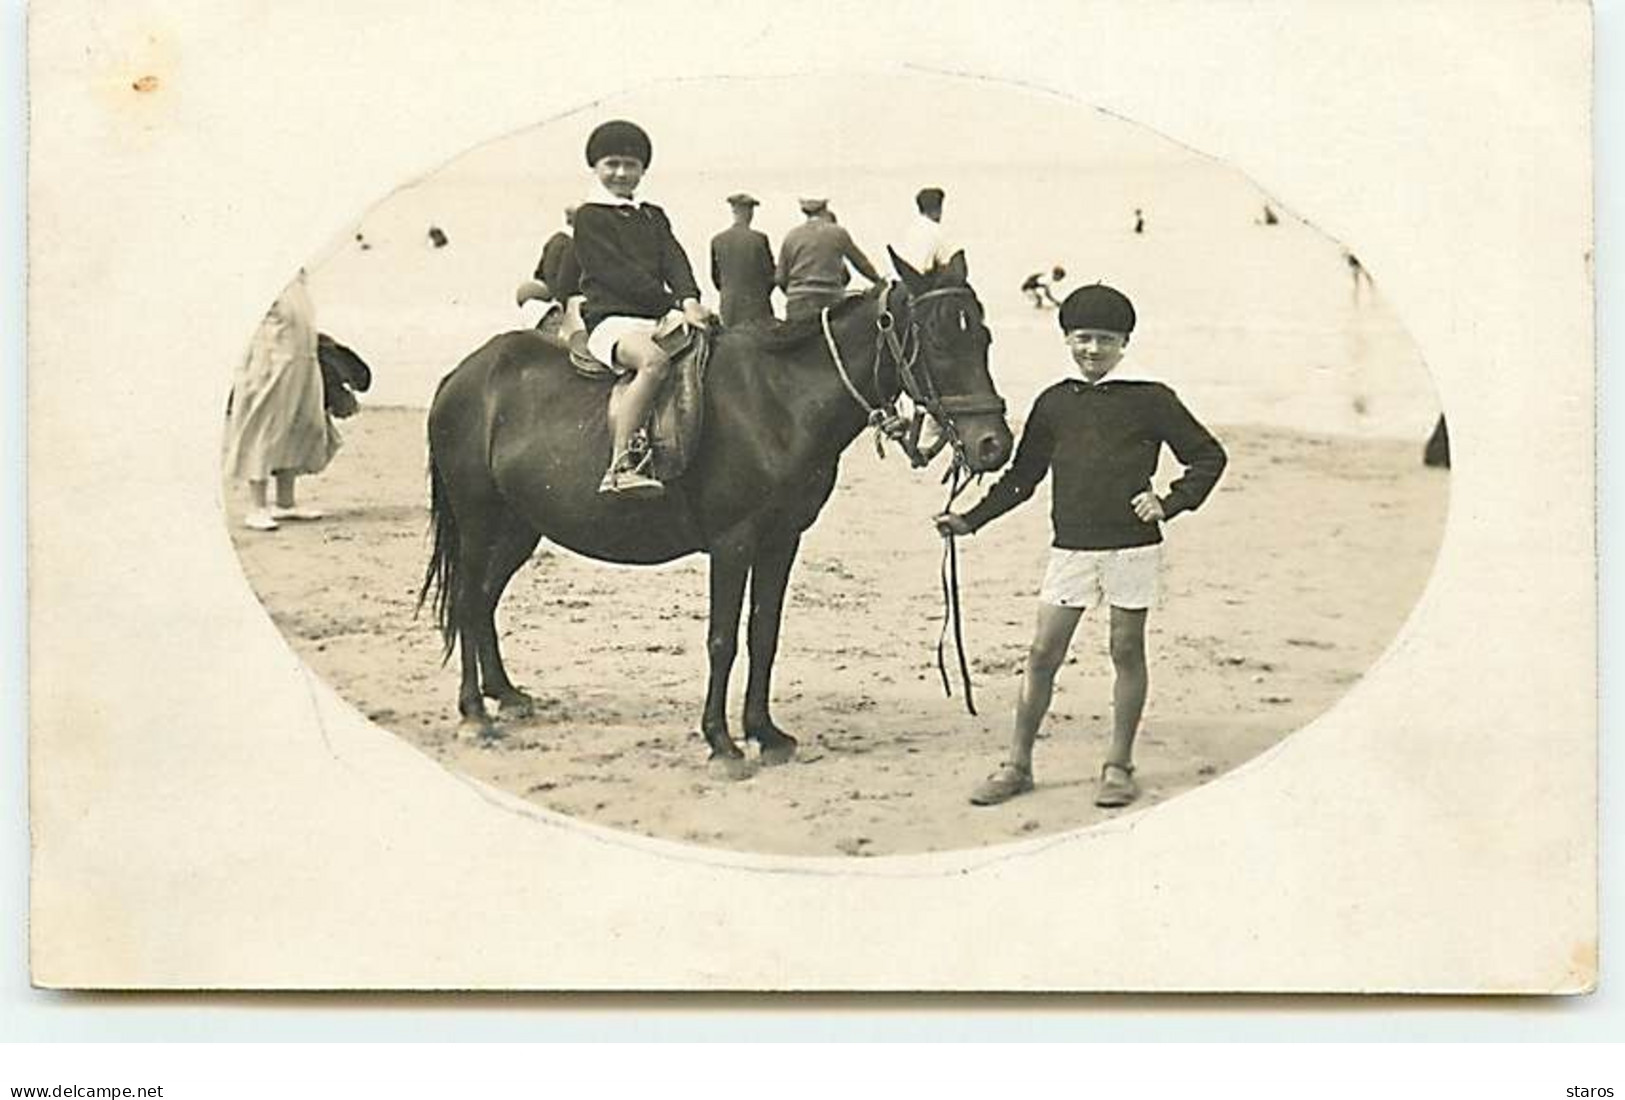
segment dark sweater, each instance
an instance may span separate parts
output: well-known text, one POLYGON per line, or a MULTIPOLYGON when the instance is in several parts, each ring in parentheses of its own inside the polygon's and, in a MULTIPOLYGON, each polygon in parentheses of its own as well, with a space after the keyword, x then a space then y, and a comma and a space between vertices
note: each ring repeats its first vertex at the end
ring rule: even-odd
POLYGON ((790 297, 808 293, 840 295, 850 280, 848 262, 872 282, 880 282, 880 275, 844 227, 816 218, 807 221, 790 230, 782 241, 776 273, 776 284, 790 297))
POLYGON ((574 243, 570 233, 561 230, 555 233, 546 243, 534 274, 535 278, 547 284, 553 300, 562 302, 579 292, 579 268, 576 260, 574 243))
POLYGON ((582 312, 584 324, 591 330, 608 315, 659 318, 688 298, 699 299, 699 290, 686 253, 673 234, 665 211, 649 203, 639 206, 586 203, 577 208, 574 225, 575 253, 580 272, 580 288, 585 297, 582 312))
POLYGON ((1053 503, 1054 546, 1061 549, 1098 550, 1150 545, 1162 541, 1159 524, 1142 522, 1133 511, 1132 498, 1149 487, 1165 442, 1185 469, 1161 501, 1167 518, 1198 507, 1210 493, 1226 465, 1226 454, 1215 438, 1190 414, 1170 388, 1158 383, 1122 380, 1093 385, 1074 379, 1055 384, 1040 394, 1027 421, 1012 466, 964 518, 975 530, 1029 498, 1048 471, 1054 470, 1053 503))

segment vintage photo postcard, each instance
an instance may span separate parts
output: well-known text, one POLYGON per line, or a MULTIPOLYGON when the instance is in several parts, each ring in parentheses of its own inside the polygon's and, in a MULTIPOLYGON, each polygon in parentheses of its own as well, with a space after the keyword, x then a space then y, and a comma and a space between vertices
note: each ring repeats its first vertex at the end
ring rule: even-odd
POLYGON ((1595 987, 1597 818, 1590 11, 1581 3, 1085 3, 1002 12, 979 6, 481 5, 474 11, 58 1, 31 12, 29 321, 32 964, 38 986, 80 989, 954 990, 1576 994, 1595 987))

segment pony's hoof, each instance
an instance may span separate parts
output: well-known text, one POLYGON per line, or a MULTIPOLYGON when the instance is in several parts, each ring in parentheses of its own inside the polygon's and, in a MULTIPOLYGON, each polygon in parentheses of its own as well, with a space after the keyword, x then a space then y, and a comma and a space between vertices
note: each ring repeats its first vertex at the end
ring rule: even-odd
POLYGON ((510 720, 521 720, 528 719, 534 716, 536 709, 535 699, 521 691, 514 694, 503 698, 499 701, 498 710, 500 718, 510 720))
POLYGON ((459 743, 470 745, 488 745, 502 736, 489 719, 465 718, 459 723, 456 732, 456 738, 459 743))
POLYGON ((749 759, 742 756, 712 756, 707 763, 708 774, 713 778, 732 782, 746 780, 754 775, 756 767, 749 759))
POLYGON ((794 738, 785 735, 771 743, 762 745, 760 753, 760 761, 763 767, 781 766, 790 763, 796 758, 798 743, 794 738))

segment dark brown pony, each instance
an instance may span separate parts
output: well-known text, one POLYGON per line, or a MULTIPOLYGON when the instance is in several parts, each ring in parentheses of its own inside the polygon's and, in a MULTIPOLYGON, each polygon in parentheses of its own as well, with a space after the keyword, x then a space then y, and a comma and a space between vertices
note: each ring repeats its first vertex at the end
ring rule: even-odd
POLYGON ((578 375, 561 349, 533 330, 505 333, 484 344, 441 382, 428 418, 433 547, 418 605, 432 595, 448 659, 455 646, 461 653, 460 737, 495 736, 484 698, 496 699, 502 716, 527 717, 534 701, 510 682, 499 649, 493 614, 508 581, 544 537, 587 557, 622 564, 658 564, 700 551, 710 555, 709 680, 701 725, 713 759, 734 775, 746 770, 744 754, 729 733, 724 707, 748 582, 750 598, 744 734, 759 743, 763 764, 791 759, 797 743, 770 716, 770 681, 789 574, 801 540, 834 489, 841 453, 904 392, 937 420, 953 447, 955 461, 976 472, 996 469, 1009 458, 1013 441, 988 369, 989 333, 960 255, 947 268, 928 278, 898 264, 904 279, 848 298, 819 317, 762 330, 723 331, 714 340, 705 383, 704 427, 689 468, 658 499, 627 500, 596 491, 612 447, 605 414, 609 383, 578 375))

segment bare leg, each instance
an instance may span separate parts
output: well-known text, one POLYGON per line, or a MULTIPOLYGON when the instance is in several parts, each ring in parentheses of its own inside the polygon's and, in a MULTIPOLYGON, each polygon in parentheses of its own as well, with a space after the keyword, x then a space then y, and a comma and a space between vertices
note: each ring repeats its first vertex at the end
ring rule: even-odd
POLYGON ((632 436, 644 423, 667 375, 669 357, 647 334, 631 334, 617 341, 615 353, 619 361, 636 372, 628 384, 611 427, 614 441, 614 458, 617 462, 626 454, 632 436))
POLYGON ((1132 765, 1133 744, 1137 733, 1148 691, 1148 673, 1145 650, 1145 626, 1148 612, 1144 609, 1135 610, 1113 607, 1111 611, 1110 648, 1115 671, 1113 695, 1113 728, 1111 741, 1106 758, 1108 764, 1132 765))
POLYGON ((1039 603, 1035 630, 1019 695, 1008 762, 1031 771, 1034 742, 1051 702, 1055 676, 1064 661, 1071 640, 1083 613, 1082 609, 1061 607, 1045 603, 1039 603))
POLYGON ((770 715, 771 677, 779 640, 783 605, 790 571, 799 547, 799 532, 763 546, 752 567, 750 581, 751 608, 748 629, 749 668, 745 703, 744 726, 747 737, 756 740, 760 746, 762 762, 769 765, 787 763, 794 757, 797 741, 777 727, 770 715))

